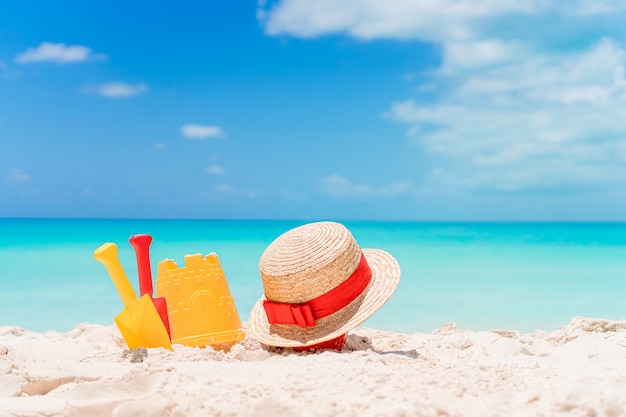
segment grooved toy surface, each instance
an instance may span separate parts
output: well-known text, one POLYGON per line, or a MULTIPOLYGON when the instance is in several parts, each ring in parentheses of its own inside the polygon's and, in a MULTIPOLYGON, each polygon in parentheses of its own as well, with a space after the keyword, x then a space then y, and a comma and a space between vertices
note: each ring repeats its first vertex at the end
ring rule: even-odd
POLYGON ((200 254, 185 255, 185 266, 179 268, 175 261, 168 259, 162 261, 158 264, 157 291, 157 296, 166 298, 172 338, 172 343, 190 346, 202 346, 211 345, 216 348, 227 349, 245 336, 224 272, 220 264, 217 254, 211 253, 204 257, 200 254))

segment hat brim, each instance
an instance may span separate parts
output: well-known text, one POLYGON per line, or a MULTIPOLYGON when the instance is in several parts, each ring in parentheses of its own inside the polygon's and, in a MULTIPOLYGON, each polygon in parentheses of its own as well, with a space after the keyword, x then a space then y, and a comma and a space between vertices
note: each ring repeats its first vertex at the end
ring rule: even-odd
POLYGON ((400 277, 400 268, 398 262, 387 252, 377 249, 361 249, 372 272, 372 277, 370 283, 360 296, 344 308, 333 314, 317 320, 315 326, 304 328, 297 325, 269 324, 263 305, 264 296, 259 299, 252 309, 249 319, 249 330, 258 341, 268 346, 287 347, 308 346, 331 340, 344 334, 362 324, 387 302, 398 286, 400 277))

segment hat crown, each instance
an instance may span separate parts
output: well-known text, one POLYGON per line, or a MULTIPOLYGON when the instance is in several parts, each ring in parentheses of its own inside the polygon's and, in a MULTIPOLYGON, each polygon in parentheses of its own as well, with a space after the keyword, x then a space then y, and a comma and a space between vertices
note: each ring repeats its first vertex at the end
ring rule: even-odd
POLYGON ((304 225, 293 229, 278 237, 262 254, 259 264, 259 268, 266 298, 274 302, 294 304, 307 302, 324 294, 336 287, 350 277, 358 266, 361 258, 361 251, 350 231, 342 224, 331 222, 318 222, 304 225))

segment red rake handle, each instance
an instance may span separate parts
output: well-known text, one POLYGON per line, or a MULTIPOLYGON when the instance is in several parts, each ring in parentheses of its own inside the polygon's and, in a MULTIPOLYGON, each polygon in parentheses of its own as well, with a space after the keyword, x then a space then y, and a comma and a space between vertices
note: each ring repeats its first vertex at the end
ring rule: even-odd
POLYGON ((140 292, 141 296, 148 294, 151 298, 153 294, 153 288, 149 252, 150 245, 152 241, 151 235, 145 234, 139 234, 130 237, 130 243, 136 254, 140 292))

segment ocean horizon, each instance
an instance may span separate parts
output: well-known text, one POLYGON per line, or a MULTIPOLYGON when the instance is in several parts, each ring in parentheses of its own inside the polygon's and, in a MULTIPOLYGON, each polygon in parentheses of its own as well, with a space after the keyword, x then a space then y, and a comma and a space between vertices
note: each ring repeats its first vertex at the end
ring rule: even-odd
MULTIPOLYGON (((530 332, 537 329, 550 330, 567 323, 577 315, 620 320, 626 317, 626 222, 414 221, 341 221, 353 234, 361 247, 384 249, 397 259, 402 270, 400 285, 388 303, 363 325, 367 327, 406 333, 431 332, 448 322, 454 322, 461 328, 484 330, 496 328, 530 332)), ((137 271, 134 251, 127 241, 132 234, 146 233, 152 235, 151 262, 154 280, 159 260, 174 259, 181 267, 187 254, 216 252, 219 257, 242 322, 246 320, 251 308, 263 293, 257 266, 263 250, 281 233, 307 222, 303 220, 234 220, 2 218, 0 225, 0 326, 17 326, 36 331, 68 331, 83 322, 109 325, 124 308, 104 267, 93 259, 93 251, 105 242, 117 243, 121 263, 137 292, 137 271)))

